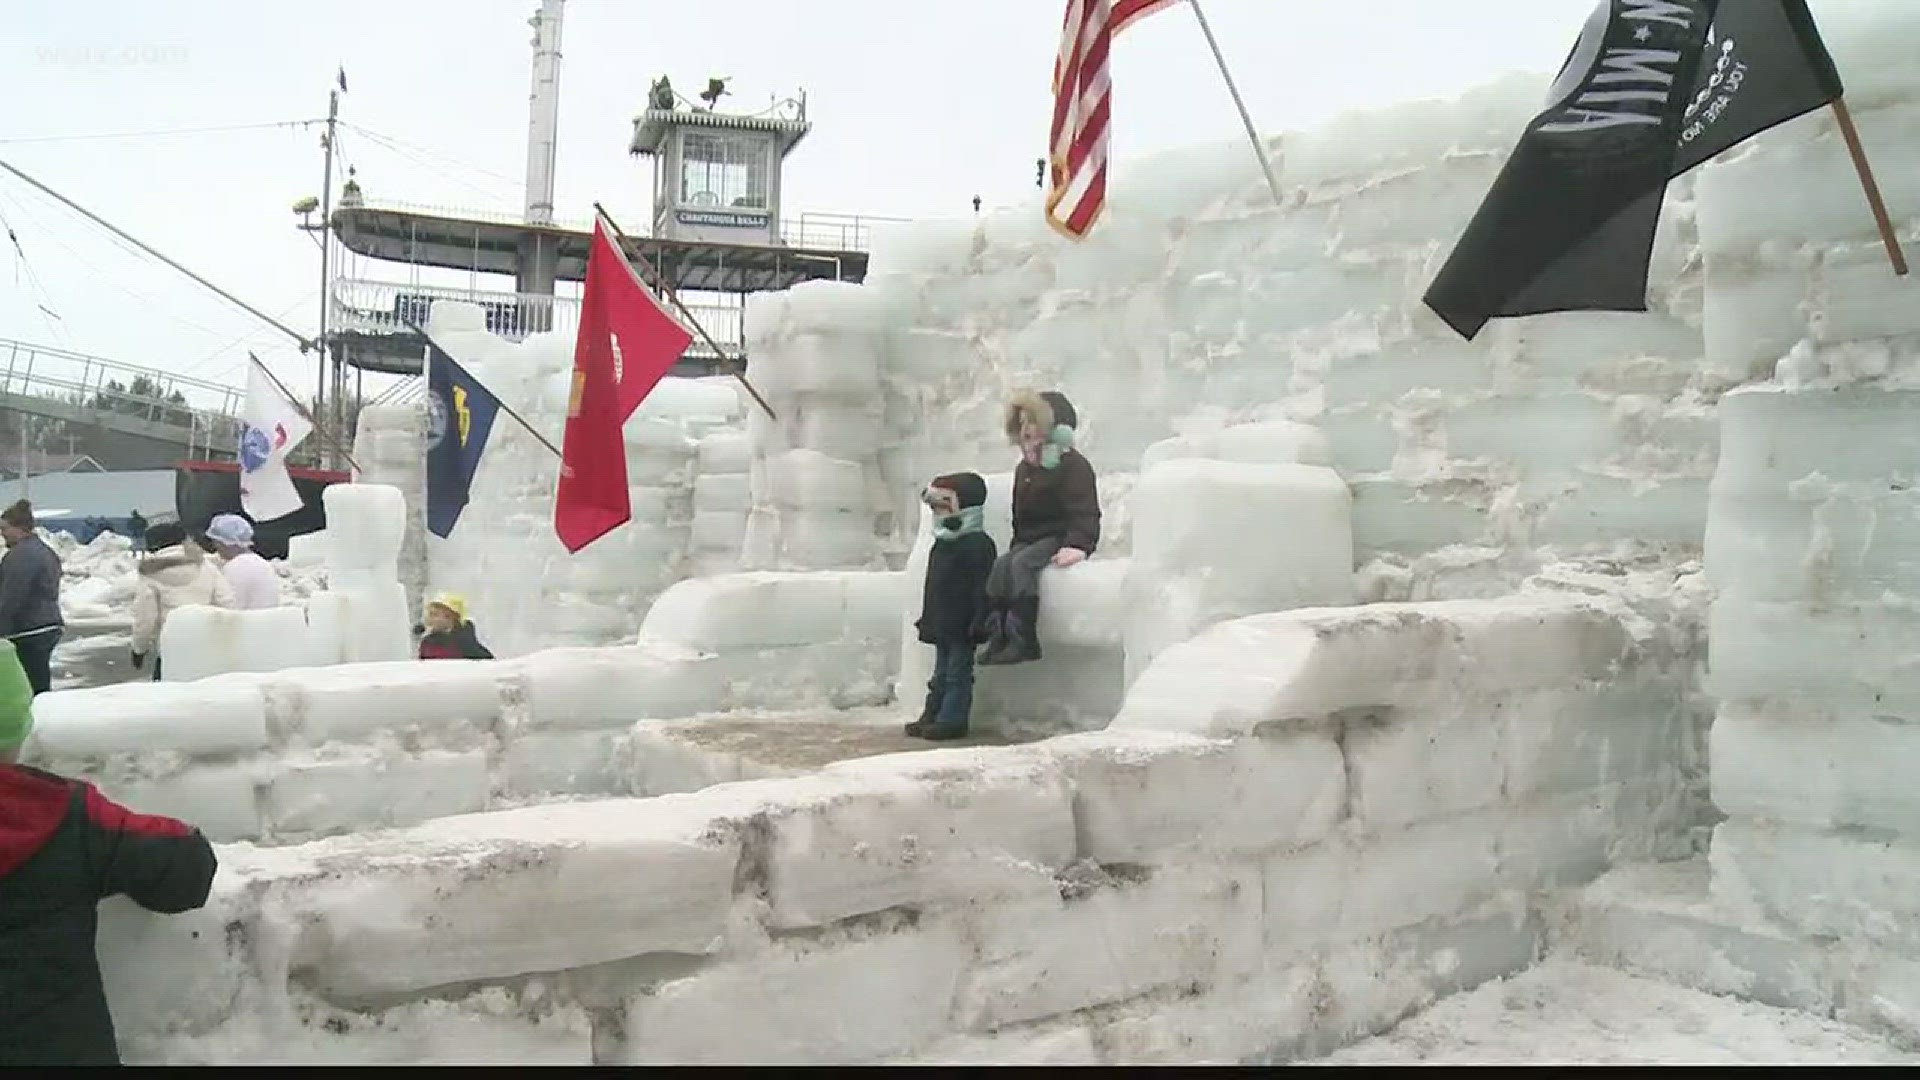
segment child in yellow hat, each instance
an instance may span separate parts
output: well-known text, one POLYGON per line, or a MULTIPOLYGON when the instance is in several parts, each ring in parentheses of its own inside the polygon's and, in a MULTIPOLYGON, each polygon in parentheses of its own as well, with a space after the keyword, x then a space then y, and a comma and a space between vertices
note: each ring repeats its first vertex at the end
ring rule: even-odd
POLYGON ((441 593, 427 603, 424 614, 425 635, 420 642, 418 655, 421 660, 444 659, 494 659, 493 655, 478 639, 474 625, 466 616, 467 606, 463 597, 452 593, 441 593))

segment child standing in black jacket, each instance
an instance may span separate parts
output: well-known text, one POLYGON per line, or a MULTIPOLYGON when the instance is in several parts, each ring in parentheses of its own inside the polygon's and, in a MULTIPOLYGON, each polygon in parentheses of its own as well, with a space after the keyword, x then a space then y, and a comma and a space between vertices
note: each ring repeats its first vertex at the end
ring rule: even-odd
POLYGON ((916 625, 920 641, 936 646, 936 664, 921 717, 905 726, 906 735, 936 740, 954 740, 967 736, 973 691, 975 648, 985 637, 986 583, 998 554, 995 542, 984 531, 985 480, 973 473, 960 473, 936 478, 921 496, 935 516, 935 539, 927 564, 922 613, 916 625))

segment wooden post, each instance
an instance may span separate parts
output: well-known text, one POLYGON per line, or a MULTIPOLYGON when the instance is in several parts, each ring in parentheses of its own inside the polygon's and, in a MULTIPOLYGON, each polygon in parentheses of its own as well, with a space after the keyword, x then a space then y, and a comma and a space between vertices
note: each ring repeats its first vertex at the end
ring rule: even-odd
MULTIPOLYGON (((644 256, 636 250, 633 256, 661 291, 713 351, 729 363, 733 369, 730 373, 736 378, 770 419, 778 420, 778 415, 746 377, 744 369, 705 329, 694 315, 678 297, 672 286, 644 256)), ((594 202, 594 208, 613 230, 625 257, 625 244, 628 237, 600 203, 594 202)))
POLYGON ((1832 108, 1861 182, 1894 271, 1899 276, 1907 276, 1909 269, 1882 195, 1867 158, 1859 135, 1843 97, 1833 100, 1832 108))

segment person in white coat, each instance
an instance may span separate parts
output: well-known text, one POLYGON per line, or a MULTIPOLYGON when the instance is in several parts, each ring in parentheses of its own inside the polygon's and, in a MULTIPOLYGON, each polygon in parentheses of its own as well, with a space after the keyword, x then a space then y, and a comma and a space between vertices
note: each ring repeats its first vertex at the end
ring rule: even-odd
POLYGON ((206 536, 220 557, 223 572, 234 593, 234 607, 239 610, 257 610, 277 607, 281 605, 280 576, 265 559, 252 550, 254 535, 253 526, 244 518, 230 513, 215 516, 207 527, 206 536))
POLYGON ((235 596, 225 576, 199 546, 190 542, 184 528, 177 524, 164 523, 151 526, 144 534, 148 553, 139 561, 133 616, 131 651, 134 669, 142 669, 148 657, 153 656, 152 679, 160 680, 161 658, 155 654, 159 636, 171 611, 190 605, 233 607, 235 596))

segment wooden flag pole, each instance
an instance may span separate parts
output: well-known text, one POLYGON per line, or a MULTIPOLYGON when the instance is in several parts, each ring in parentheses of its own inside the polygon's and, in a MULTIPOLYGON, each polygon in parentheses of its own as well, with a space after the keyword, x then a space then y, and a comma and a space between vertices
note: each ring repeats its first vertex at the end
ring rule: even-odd
MULTIPOLYGON (((634 255, 655 285, 678 310, 710 348, 733 368, 729 373, 736 378, 770 419, 778 420, 778 416, 758 391, 747 379, 744 369, 706 330, 678 296, 674 289, 638 249, 637 244, 634 255)), ((602 205, 596 201, 593 206, 613 230, 624 254, 628 237, 602 205)))
POLYGON ((249 350, 247 354, 251 363, 258 367, 282 395, 310 425, 325 445, 346 460, 356 473, 360 468, 347 449, 340 444, 271 370, 249 350))
MULTIPOLYGON (((498 395, 488 390, 501 410, 517 423, 558 458, 565 459, 562 451, 556 447, 539 431, 521 416, 498 395)), ((429 345, 443 352, 447 352, 433 341, 424 328, 410 320, 404 320, 407 326, 428 341, 429 345)), ((430 362, 430 358, 423 362, 423 377, 427 376, 426 363, 430 362)), ((431 392, 429 380, 429 394, 431 392)))
POLYGON ((1861 182, 1881 236, 1896 275, 1905 276, 1910 272, 1881 192, 1870 166, 1857 130, 1842 96, 1832 101, 1832 108, 1861 182))
POLYGON ((1219 45, 1211 29, 1198 0, 1189 0, 1190 5, 1220 69, 1228 89, 1237 108, 1276 203, 1283 204, 1281 188, 1273 168, 1270 158, 1238 89, 1219 45))

